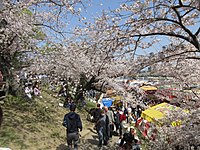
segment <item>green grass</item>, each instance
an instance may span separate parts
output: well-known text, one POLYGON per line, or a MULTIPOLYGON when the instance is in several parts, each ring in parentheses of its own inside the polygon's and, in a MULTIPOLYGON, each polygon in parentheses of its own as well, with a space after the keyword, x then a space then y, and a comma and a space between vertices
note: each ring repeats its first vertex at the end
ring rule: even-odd
MULTIPOLYGON (((26 132, 33 133, 37 133, 41 131, 37 128, 37 123, 52 123, 54 118, 50 116, 49 113, 54 111, 53 109, 49 108, 48 108, 44 105, 40 104, 33 100, 31 102, 24 99, 20 97, 16 97, 9 95, 4 100, 5 102, 3 106, 4 116, 3 125, 0 131, 0 146, 7 147, 12 143, 14 145, 21 149, 28 149, 28 145, 25 144, 24 141, 26 139, 26 135, 22 135, 18 130, 21 128, 26 132)), ((33 143, 35 143, 34 141, 33 139, 33 143)))
MULTIPOLYGON (((29 101, 20 97, 15 97, 10 95, 5 98, 2 107, 4 113, 4 117, 2 126, 0 130, 0 147, 9 147, 13 149, 20 150, 27 150, 33 148, 46 150, 44 149, 51 149, 55 144, 62 143, 66 137, 65 130, 62 125, 62 122, 64 114, 67 113, 66 109, 58 106, 58 102, 62 102, 62 98, 58 98, 51 95, 51 92, 47 91, 42 91, 43 98, 36 97, 33 101, 29 101), (46 144, 48 143, 53 143, 50 145, 46 144)), ((84 118, 86 112, 81 106, 80 110, 76 110, 82 115, 84 124, 89 124, 84 118)), ((96 107, 96 103, 91 102, 87 101, 86 107, 91 108, 96 107)))
POLYGON ((3 147, 8 147, 9 143, 14 143, 18 145, 20 145, 18 146, 22 148, 20 149, 26 149, 28 146, 25 144, 24 144, 23 140, 20 139, 20 137, 13 128, 7 127, 3 129, 0 133, 0 145, 3 147))
POLYGON ((0 132, 0 145, 5 146, 10 142, 12 142, 16 139, 18 139, 18 137, 15 132, 16 131, 11 128, 7 128, 9 127, 5 128, 4 129, 4 130, 0 132))
POLYGON ((95 103, 88 101, 87 100, 86 106, 88 109, 93 108, 97 107, 96 106, 96 103, 95 103))

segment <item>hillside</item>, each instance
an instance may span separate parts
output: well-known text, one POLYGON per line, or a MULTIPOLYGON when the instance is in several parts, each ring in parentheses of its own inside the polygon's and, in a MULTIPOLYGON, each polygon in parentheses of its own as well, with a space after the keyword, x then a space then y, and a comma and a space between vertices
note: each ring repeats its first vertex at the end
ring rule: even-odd
MULTIPOLYGON (((58 105, 62 101, 58 98, 52 96, 44 90, 42 94, 43 98, 36 98, 31 102, 10 96, 5 99, 2 108, 4 112, 4 118, 2 126, 0 129, 0 147, 8 147, 14 150, 62 150, 63 146, 66 142, 65 140, 66 138, 65 129, 62 125, 63 118, 65 114, 68 110, 58 105)), ((92 126, 93 125, 86 121, 86 114, 79 110, 78 112, 81 116, 84 128, 92 126)), ((83 132, 82 134, 87 134, 83 132)))

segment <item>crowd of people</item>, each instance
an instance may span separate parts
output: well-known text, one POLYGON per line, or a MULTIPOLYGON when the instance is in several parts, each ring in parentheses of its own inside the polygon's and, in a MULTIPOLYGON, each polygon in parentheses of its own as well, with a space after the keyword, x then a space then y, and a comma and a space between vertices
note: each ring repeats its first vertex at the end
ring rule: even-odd
MULTIPOLYGON (((118 108, 104 106, 103 108, 98 102, 95 109, 94 107, 91 112, 93 117, 94 127, 93 129, 95 130, 97 135, 98 135, 98 149, 102 149, 103 146, 108 146, 109 142, 113 142, 113 136, 117 136, 118 141, 114 141, 118 146, 120 150, 140 150, 140 141, 137 135, 135 125, 142 112, 142 108, 138 105, 135 109, 129 105, 126 105, 129 107, 116 107, 118 108)), ((78 149, 79 132, 82 131, 82 123, 80 117, 75 111, 76 108, 75 103, 72 102, 70 106, 69 105, 70 112, 65 115, 63 120, 63 124, 66 128, 67 136, 67 143, 69 147, 70 148, 74 147, 74 149, 78 149)))
MULTIPOLYGON (((137 121, 141 114, 142 109, 139 105, 135 108, 128 104, 126 106, 122 105, 122 107, 109 107, 105 106, 103 107, 98 102, 97 108, 93 109, 93 119, 95 123, 94 128, 98 136, 98 147, 101 149, 103 145, 108 145, 109 142, 112 141, 113 136, 118 136, 120 140, 116 141, 117 142, 121 150, 139 150, 140 148, 139 141, 134 125, 137 121)), ((82 124, 79 114, 75 113, 76 107, 75 103, 72 99, 69 93, 69 85, 65 82, 61 82, 60 86, 57 83, 56 85, 52 82, 49 87, 53 91, 57 93, 56 97, 64 97, 65 101, 63 106, 70 109, 69 113, 65 115, 63 122, 63 126, 67 127, 66 128, 67 136, 67 142, 70 149, 74 144, 74 149, 78 149, 79 132, 82 131, 82 124), (55 90, 58 86, 60 89, 55 90)), ((32 82, 26 80, 25 85, 24 91, 28 99, 32 100, 34 96, 41 96, 40 82, 36 81, 32 82)))
POLYGON ((101 108, 101 104, 97 104, 97 108, 93 109, 92 114, 94 123, 95 123, 94 129, 97 131, 99 143, 98 146, 100 149, 103 145, 107 145, 110 140, 112 140, 113 135, 114 136, 118 136, 119 137, 119 141, 115 141, 118 143, 122 150, 138 150, 140 149, 138 135, 137 137, 136 131, 134 127, 138 118, 140 117, 142 111, 140 106, 136 106, 138 107, 136 108, 129 107, 125 108, 116 107, 114 111, 113 107, 109 107, 105 106, 101 108), (134 135, 132 131, 132 130, 134 130, 134 135), (126 147, 128 146, 129 148, 126 147))

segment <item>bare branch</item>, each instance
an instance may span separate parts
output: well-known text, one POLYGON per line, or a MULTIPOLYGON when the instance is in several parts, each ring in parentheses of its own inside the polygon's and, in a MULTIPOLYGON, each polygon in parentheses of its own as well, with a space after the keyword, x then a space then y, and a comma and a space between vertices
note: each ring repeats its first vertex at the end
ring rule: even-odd
POLYGON ((199 36, 198 35, 200 32, 200 26, 195 34, 195 36, 199 36))

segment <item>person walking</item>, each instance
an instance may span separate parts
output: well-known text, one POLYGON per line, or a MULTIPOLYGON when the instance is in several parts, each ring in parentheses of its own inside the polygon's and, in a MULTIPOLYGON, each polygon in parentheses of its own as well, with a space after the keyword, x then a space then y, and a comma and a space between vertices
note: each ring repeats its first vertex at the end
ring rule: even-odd
POLYGON ((120 126, 119 130, 120 134, 120 138, 121 140, 122 136, 126 131, 128 127, 127 124, 126 119, 126 115, 122 112, 124 111, 120 111, 119 114, 120 114, 119 118, 120 122, 120 126))
POLYGON ((79 131, 82 131, 82 122, 80 118, 80 115, 76 113, 75 114, 76 106, 77 105, 73 104, 71 105, 70 106, 70 112, 65 115, 64 118, 63 122, 63 126, 66 127, 67 141, 68 146, 71 150, 72 146, 72 142, 74 146, 74 148, 76 150, 78 150, 79 135, 79 131))
POLYGON ((104 110, 101 110, 101 114, 99 119, 96 124, 96 128, 98 135, 99 142, 98 146, 100 150, 101 149, 103 144, 106 145, 107 145, 107 139, 108 141, 107 137, 107 133, 109 121, 108 117, 105 113, 104 110))
POLYGON ((97 104, 97 108, 94 109, 93 114, 93 119, 95 124, 94 129, 96 129, 96 124, 99 119, 101 115, 101 110, 103 109, 100 108, 100 104, 97 104))
POLYGON ((109 119, 108 132, 108 139, 111 138, 112 138, 113 131, 114 119, 114 114, 112 110, 111 111, 111 107, 108 108, 106 105, 104 108, 105 112, 109 119))
POLYGON ((120 134, 119 129, 120 131, 120 112, 119 114, 120 109, 118 108, 117 107, 116 112, 114 115, 115 123, 115 130, 116 128, 115 132, 117 133, 118 136, 120 134))
POLYGON ((97 109, 96 107, 93 114, 94 120, 95 124, 99 119, 101 115, 101 111, 100 104, 97 104, 97 109))

